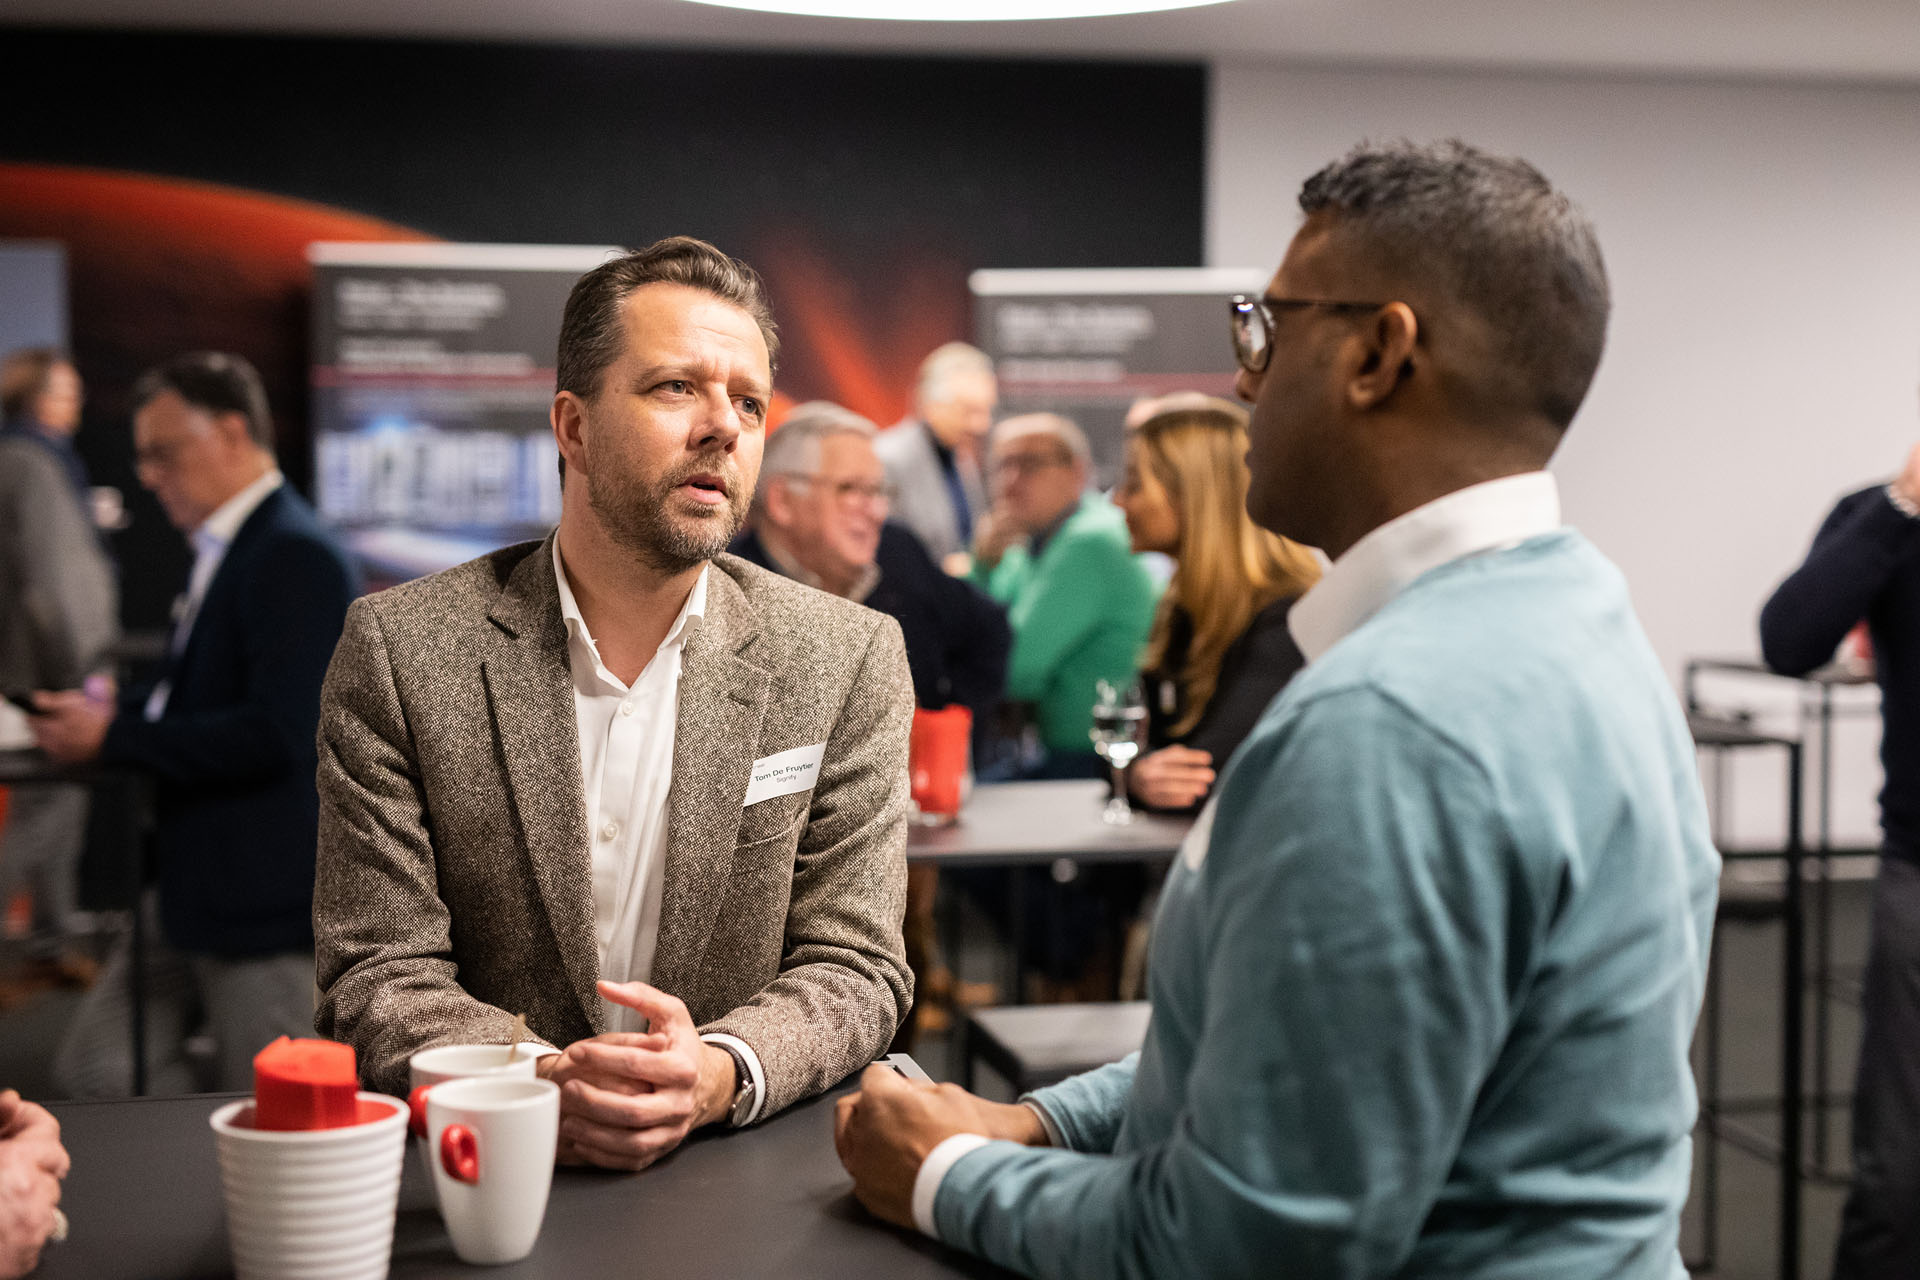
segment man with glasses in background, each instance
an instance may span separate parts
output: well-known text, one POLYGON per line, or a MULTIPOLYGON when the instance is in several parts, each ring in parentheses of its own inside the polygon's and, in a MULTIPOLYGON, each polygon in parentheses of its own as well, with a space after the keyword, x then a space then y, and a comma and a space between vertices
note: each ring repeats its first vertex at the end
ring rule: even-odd
MULTIPOLYGON (((750 527, 729 549, 743 559, 892 616, 901 625, 918 708, 933 710, 960 703, 980 721, 995 709, 1001 695, 1012 637, 1002 608, 970 584, 943 572, 914 534, 889 518, 895 493, 875 450, 876 425, 840 405, 818 400, 797 406, 768 437, 750 527)), ((952 973, 938 960, 934 919, 938 869, 923 863, 909 867, 904 935, 908 962, 916 977, 916 1001, 898 1041, 908 1044, 916 1030, 941 1030, 948 1024, 955 985, 952 973)))
MULTIPOLYGON (((254 1053, 277 1036, 310 1034, 314 980, 312 906, 318 809, 314 780, 321 682, 359 580, 343 551, 275 465, 273 426, 259 375, 239 356, 210 352, 180 356, 143 375, 133 390, 135 455, 139 478, 194 547, 195 558, 158 685, 130 692, 117 710, 77 690, 36 695, 42 714, 31 719, 40 746, 62 763, 104 761, 137 767, 155 778, 155 825, 151 841, 162 939, 145 957, 152 1092, 247 1089, 254 1053), (186 1055, 186 1040, 202 1029, 214 1043, 210 1074, 186 1055)), ((55 1075, 68 1097, 128 1093, 132 1076, 126 1035, 129 952, 123 945, 84 1002, 56 1056, 55 1075)))
POLYGON ((1168 878, 1156 924, 1148 1037, 1139 1053, 1006 1106, 869 1072, 841 1105, 836 1141, 862 1202, 881 1216, 1032 1275, 1415 1277, 1676 1280, 1696 1106, 1687 1054, 1703 986, 1718 880, 1692 746, 1669 682, 1634 616, 1621 574, 1561 520, 1555 483, 1544 469, 1599 365, 1610 296, 1589 222, 1530 165, 1453 143, 1364 146, 1307 180, 1299 199, 1306 217, 1265 296, 1234 303, 1240 394, 1252 403, 1249 511, 1262 526, 1327 552, 1332 568, 1292 609, 1289 624, 1308 660, 1233 759, 1168 878))

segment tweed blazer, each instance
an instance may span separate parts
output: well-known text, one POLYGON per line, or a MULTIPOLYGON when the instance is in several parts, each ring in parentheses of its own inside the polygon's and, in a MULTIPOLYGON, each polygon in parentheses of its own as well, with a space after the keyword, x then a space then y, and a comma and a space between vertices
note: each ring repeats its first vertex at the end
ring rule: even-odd
MULTIPOLYGON (((320 1033, 355 1045, 363 1079, 375 1088, 404 1093, 409 1055, 436 1044, 505 1042, 515 1012, 555 1047, 605 1031, 591 895, 590 846, 568 654, 549 541, 520 545, 355 602, 323 689, 318 778, 321 812, 315 903, 320 1033)), ((899 629, 892 619, 724 555, 712 562, 705 615, 685 644, 667 815, 668 843, 652 984, 684 1001, 702 1032, 728 1032, 752 1046, 765 1071, 765 1115, 828 1087, 883 1053, 912 998, 902 939, 912 690, 899 629), (826 750, 812 789, 743 805, 753 760, 824 741, 826 750)))

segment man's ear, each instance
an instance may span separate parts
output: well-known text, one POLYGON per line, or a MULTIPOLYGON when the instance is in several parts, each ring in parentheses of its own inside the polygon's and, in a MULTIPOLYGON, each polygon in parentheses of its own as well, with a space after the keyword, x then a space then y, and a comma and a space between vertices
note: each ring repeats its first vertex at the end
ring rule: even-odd
POLYGON ((1390 302, 1382 307, 1354 337, 1360 344, 1359 358, 1347 382, 1346 395, 1350 408, 1363 411, 1377 407, 1391 396, 1404 378, 1411 374, 1419 335, 1417 318, 1411 308, 1402 302, 1390 302))
POLYGON ((784 475, 764 475, 759 476, 758 485, 753 499, 765 521, 779 528, 784 528, 792 524, 793 508, 793 497, 790 484, 784 475))
POLYGON ((550 408, 550 421, 558 449, 569 471, 586 471, 586 406, 584 401, 573 392, 563 390, 557 392, 550 408))
POLYGON ((248 420, 245 414, 237 411, 224 411, 212 415, 212 424, 223 445, 228 448, 237 448, 254 444, 248 420))

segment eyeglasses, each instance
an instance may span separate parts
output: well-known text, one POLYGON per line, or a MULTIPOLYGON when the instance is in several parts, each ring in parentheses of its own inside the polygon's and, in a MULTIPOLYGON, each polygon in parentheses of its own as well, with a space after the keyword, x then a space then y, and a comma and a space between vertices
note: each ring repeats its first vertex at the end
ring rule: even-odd
POLYGON ((1386 303, 1375 302, 1286 298, 1267 295, 1257 298, 1235 294, 1230 303, 1230 323, 1235 356, 1240 367, 1252 374, 1262 374, 1270 364, 1276 312, 1296 310, 1320 310, 1355 313, 1377 310, 1386 303))
POLYGON ((890 482, 873 483, 853 480, 832 481, 822 475, 802 473, 782 473, 783 478, 792 483, 805 483, 826 487, 834 501, 844 506, 871 504, 875 503, 891 505, 897 497, 897 487, 890 482))
POLYGON ((1004 456, 993 461, 989 469, 994 475, 1024 476, 1036 473, 1050 467, 1070 465, 1072 456, 1063 450, 1059 452, 1016 454, 1004 456))

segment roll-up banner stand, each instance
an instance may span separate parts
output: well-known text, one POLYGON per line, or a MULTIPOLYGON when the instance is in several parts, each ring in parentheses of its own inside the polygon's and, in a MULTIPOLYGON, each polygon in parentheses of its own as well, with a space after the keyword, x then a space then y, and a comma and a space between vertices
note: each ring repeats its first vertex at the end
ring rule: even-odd
POLYGON ((561 513, 556 450, 548 423, 559 322, 573 282, 618 250, 601 247, 424 243, 321 243, 308 247, 315 275, 312 372, 315 506, 359 559, 371 586, 387 585, 444 568, 514 542, 544 536, 561 513))
POLYGON ((1237 292, 1258 296, 1265 288, 1268 274, 1253 268, 980 270, 971 274, 977 343, 993 358, 999 379, 1000 417, 1039 411, 1057 412, 1075 421, 1089 437, 1102 489, 1117 480, 1122 453, 1122 427, 1128 407, 1138 398, 1188 390, 1231 398, 1236 367, 1230 340, 1228 299, 1237 292))

